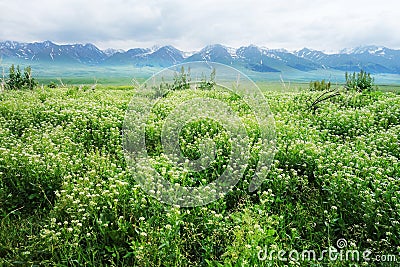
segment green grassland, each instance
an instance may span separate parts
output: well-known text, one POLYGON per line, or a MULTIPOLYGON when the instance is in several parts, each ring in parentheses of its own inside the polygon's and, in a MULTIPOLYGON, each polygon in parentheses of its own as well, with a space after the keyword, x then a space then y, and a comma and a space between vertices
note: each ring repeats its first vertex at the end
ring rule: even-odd
MULTIPOLYGON (((314 114, 307 105, 319 96, 321 92, 310 92, 306 83, 288 84, 259 82, 275 119, 277 151, 268 174, 260 189, 250 194, 247 189, 252 168, 226 196, 203 207, 184 208, 161 203, 144 192, 127 169, 122 147, 121 133, 126 109, 136 90, 133 86, 99 86, 95 88, 74 86, 50 89, 44 86, 31 91, 1 91, 0 96, 0 265, 13 266, 286 266, 382 266, 378 261, 363 261, 330 260, 327 256, 319 261, 299 261, 259 260, 259 250, 292 251, 314 250, 320 252, 332 246, 337 247, 337 239, 347 239, 347 249, 362 251, 371 250, 371 257, 378 255, 396 255, 400 262, 400 102, 399 87, 382 85, 381 90, 363 93, 348 91, 322 102, 314 114)), ((195 94, 187 90, 168 95, 164 104, 153 112, 169 112, 180 95, 195 94)), ((159 159, 157 138, 150 139, 153 159, 159 159)), ((155 126, 147 131, 159 132, 163 116, 155 116, 155 126)), ((217 97, 235 106, 232 96, 216 93, 217 97)), ((384 266, 395 266, 400 263, 386 262, 384 266)), ((181 137, 189 143, 192 135, 181 137)), ((198 134, 210 129, 204 126, 198 134)), ((220 138, 221 145, 229 141, 220 138)), ((193 177, 199 180, 206 177, 193 177)))

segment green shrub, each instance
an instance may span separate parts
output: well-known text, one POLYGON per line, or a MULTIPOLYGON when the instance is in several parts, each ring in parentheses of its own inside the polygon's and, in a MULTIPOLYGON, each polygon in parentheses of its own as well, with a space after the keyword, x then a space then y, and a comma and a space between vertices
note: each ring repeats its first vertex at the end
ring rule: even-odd
POLYGON ((310 92, 311 91, 320 91, 329 90, 331 86, 331 82, 325 82, 324 78, 323 80, 319 81, 311 81, 309 85, 310 92))
POLYGON ((368 73, 362 70, 358 73, 349 74, 347 71, 345 74, 345 80, 346 78, 345 87, 348 89, 353 89, 360 92, 366 91, 370 91, 373 89, 374 83, 374 78, 368 73))
POLYGON ((192 82, 191 74, 189 67, 186 71, 183 66, 179 72, 174 73, 173 83, 164 82, 157 86, 152 88, 153 92, 155 92, 155 97, 167 96, 168 93, 172 91, 178 91, 190 89, 191 84, 197 88, 203 90, 211 90, 216 85, 215 78, 216 73, 214 68, 212 71, 209 78, 204 75, 202 76, 201 81, 196 84, 192 82))
POLYGON ((51 89, 57 88, 57 84, 56 83, 52 81, 53 82, 51 82, 46 86, 49 88, 53 88, 51 89))

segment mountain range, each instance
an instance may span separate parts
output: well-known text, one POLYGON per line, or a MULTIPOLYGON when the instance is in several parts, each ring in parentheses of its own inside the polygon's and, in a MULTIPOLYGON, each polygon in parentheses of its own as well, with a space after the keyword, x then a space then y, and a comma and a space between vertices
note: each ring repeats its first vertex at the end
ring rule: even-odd
POLYGON ((318 70, 357 71, 361 69, 371 73, 400 74, 400 50, 391 49, 381 46, 362 46, 351 49, 344 49, 337 53, 330 54, 307 48, 296 51, 289 51, 285 49, 271 49, 260 47, 254 45, 244 46, 236 49, 219 44, 209 45, 199 51, 191 52, 181 51, 172 46, 167 46, 148 48, 134 48, 126 51, 114 49, 101 50, 93 44, 77 44, 59 45, 49 41, 29 43, 24 43, 13 41, 0 42, 0 56, 3 62, 12 62, 18 64, 47 64, 64 65, 101 66, 166 67, 185 62, 204 60, 222 63, 259 73, 277 73, 292 70, 306 72, 318 70))

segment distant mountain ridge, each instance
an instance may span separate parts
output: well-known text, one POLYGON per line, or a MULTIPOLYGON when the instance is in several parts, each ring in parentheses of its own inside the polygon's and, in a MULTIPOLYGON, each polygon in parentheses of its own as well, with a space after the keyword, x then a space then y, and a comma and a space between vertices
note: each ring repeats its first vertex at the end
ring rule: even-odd
POLYGON ((114 49, 101 50, 92 44, 75 44, 59 45, 49 41, 30 43, 23 43, 12 41, 0 42, 0 57, 4 60, 19 63, 30 63, 75 64, 101 66, 123 66, 127 65, 141 67, 167 67, 184 62, 204 60, 217 62, 258 72, 278 72, 294 70, 306 72, 321 69, 329 69, 343 71, 358 71, 363 68, 366 72, 377 73, 400 74, 400 51, 381 46, 362 46, 350 49, 344 49, 337 53, 330 54, 307 48, 291 52, 284 49, 271 49, 259 47, 254 45, 244 46, 236 49, 219 44, 208 45, 199 51, 191 52, 181 51, 172 46, 167 46, 148 48, 133 48, 126 51, 114 49))

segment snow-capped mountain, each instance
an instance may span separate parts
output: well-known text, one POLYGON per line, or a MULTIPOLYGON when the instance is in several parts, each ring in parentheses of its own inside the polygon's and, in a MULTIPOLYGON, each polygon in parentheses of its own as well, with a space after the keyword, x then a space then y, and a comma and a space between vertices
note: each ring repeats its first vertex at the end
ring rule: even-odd
POLYGON ((46 62, 69 63, 79 63, 93 65, 102 62, 107 56, 105 53, 92 44, 85 44, 59 45, 55 44, 50 41, 46 41, 39 43, 38 42, 32 43, 20 43, 12 41, 8 41, 0 43, 0 56, 3 58, 12 58, 17 59, 20 61, 46 62))
POLYGON ((208 45, 199 51, 183 52, 172 46, 155 46, 151 48, 134 48, 126 51, 113 49, 100 50, 92 44, 77 44, 59 45, 49 41, 30 43, 21 43, 13 41, 0 42, 0 56, 4 61, 22 64, 72 64, 106 66, 124 66, 124 65, 141 67, 145 66, 158 67, 166 67, 183 62, 208 60, 258 72, 277 72, 294 70, 306 72, 321 69, 328 69, 346 71, 357 71, 361 69, 373 73, 387 73, 400 74, 400 51, 380 46, 362 46, 350 49, 346 49, 334 54, 330 54, 307 48, 292 52, 282 49, 270 49, 253 45, 244 46, 237 49, 219 44, 208 45))
POLYGON ((215 44, 211 45, 208 45, 198 52, 185 59, 186 62, 193 61, 210 61, 222 63, 231 65, 236 57, 235 49, 230 48, 222 45, 220 44, 215 44))
POLYGON ((365 53, 374 54, 380 54, 380 52, 386 48, 382 46, 368 45, 366 46, 360 46, 352 48, 346 48, 341 50, 340 53, 343 54, 361 54, 365 53))
POLYGON ((122 49, 119 49, 110 48, 103 50, 104 54, 108 57, 109 57, 117 53, 122 53, 126 52, 122 49))
POLYGON ((171 46, 162 46, 164 47, 151 48, 153 49, 137 48, 131 49, 125 52, 116 53, 106 59, 102 64, 105 65, 132 65, 140 67, 146 66, 159 67, 167 67, 182 62, 184 58, 183 52, 178 50, 171 46))
POLYGON ((294 52, 294 56, 295 55, 299 57, 307 59, 316 62, 314 61, 318 61, 326 57, 327 55, 324 53, 320 51, 304 48, 302 49, 294 52))

